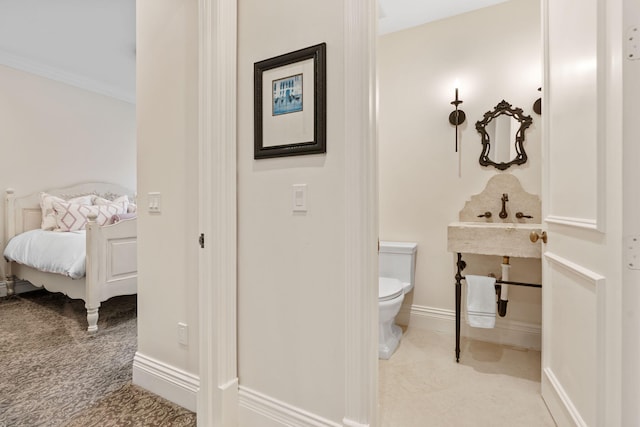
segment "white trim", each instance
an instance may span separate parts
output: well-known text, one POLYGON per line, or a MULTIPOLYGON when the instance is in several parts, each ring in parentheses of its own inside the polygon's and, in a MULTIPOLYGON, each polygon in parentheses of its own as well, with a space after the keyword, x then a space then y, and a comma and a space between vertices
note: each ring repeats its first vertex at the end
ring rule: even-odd
MULTIPOLYGON (((596 26, 597 60, 597 95, 597 124, 596 149, 597 153, 596 164, 597 171, 596 180, 596 229, 604 234, 607 228, 606 218, 607 206, 607 140, 609 135, 608 126, 609 118, 606 110, 612 106, 607 103, 609 87, 607 83, 607 77, 609 73, 608 57, 607 40, 606 33, 608 29, 607 21, 608 17, 607 8, 607 0, 597 0, 596 26)), ((620 36, 616 33, 616 38, 620 36)))
POLYGON ((542 388, 547 389, 553 392, 555 398, 553 402, 545 401, 548 406, 553 406, 554 421, 560 426, 568 426, 571 424, 580 427, 587 427, 587 423, 582 418, 579 412, 561 385, 552 371, 548 368, 544 368, 542 376, 542 388), (565 419, 556 419, 560 415, 564 415, 565 419))
POLYGON ((200 228, 205 237, 205 247, 199 251, 199 370, 201 385, 198 401, 198 424, 216 427, 237 426, 238 402, 237 353, 237 303, 236 299, 237 267, 236 235, 237 231, 236 202, 236 114, 237 0, 199 0, 199 138, 199 170, 200 228))
POLYGON ((199 377, 144 355, 139 352, 136 352, 133 363, 133 384, 137 385, 148 390, 152 390, 156 394, 191 411, 196 411, 197 396, 199 388, 199 377))
POLYGON ((544 253, 544 258, 565 269, 580 276, 581 278, 590 283, 595 287, 599 285, 604 285, 605 277, 582 266, 566 259, 554 253, 548 251, 544 253))
POLYGON ((593 219, 579 218, 557 216, 553 215, 548 215, 550 216, 545 217, 545 222, 549 223, 562 225, 585 229, 599 231, 598 225, 597 221, 593 219))
MULTIPOLYGON (((595 295, 596 305, 596 344, 596 384, 597 404, 596 413, 597 425, 605 425, 607 411, 606 400, 606 388, 602 385, 607 383, 606 347, 607 339, 606 278, 598 273, 549 251, 544 253, 544 259, 554 265, 576 276, 583 282, 590 284, 595 295)), ((543 368, 545 375, 549 376, 550 384, 555 392, 554 396, 560 398, 559 402, 547 403, 556 408, 564 405, 564 411, 568 413, 577 425, 586 425, 562 388, 549 366, 549 362, 543 357, 543 368)))
POLYGON ((240 386, 238 402, 239 406, 259 416, 277 423, 284 426, 307 427, 342 427, 341 425, 329 420, 266 395, 246 387, 240 386))
POLYGON ((543 201, 543 216, 546 222, 594 230, 605 233, 606 229, 607 196, 606 191, 606 151, 607 132, 606 111, 608 107, 606 103, 607 85, 606 77, 607 61, 607 53, 604 47, 604 38, 600 33, 606 29, 605 21, 607 15, 605 12, 606 0, 597 0, 597 60, 596 82, 597 112, 596 135, 596 182, 595 219, 566 217, 552 214, 553 210, 550 196, 550 166, 553 162, 550 155, 550 135, 551 121, 555 118, 548 113, 553 101, 550 94, 550 85, 551 81, 549 52, 550 48, 548 15, 549 5, 549 0, 543 0, 541 9, 543 45, 543 58, 542 109, 543 113, 542 146, 543 157, 542 166, 542 194, 547 195, 543 201))
MULTIPOLYGON (((475 328, 471 327, 465 322, 463 313, 463 319, 461 326, 461 335, 472 339, 499 344, 525 348, 540 351, 541 347, 541 324, 513 320, 497 317, 495 328, 489 329, 475 328)), ((410 311, 410 318, 408 327, 444 333, 452 335, 452 345, 455 332, 455 310, 451 310, 432 307, 413 305, 410 311)))
MULTIPOLYGON (((623 0, 601 1, 598 13, 598 28, 603 34, 599 37, 602 41, 603 97, 599 103, 606 127, 601 148, 603 154, 598 158, 602 164, 602 171, 606 171, 608 180, 601 192, 603 199, 603 210, 612 214, 607 219, 607 245, 611 252, 608 254, 609 266, 605 272, 611 284, 618 283, 618 286, 597 287, 598 316, 604 320, 598 324, 598 346, 599 368, 598 385, 604 384, 604 387, 598 387, 597 401, 601 403, 596 421, 599 425, 622 424, 629 421, 623 416, 625 407, 624 398, 631 396, 623 392, 626 380, 630 378, 633 384, 636 380, 624 364, 624 341, 623 332, 627 319, 637 317, 637 306, 630 311, 626 310, 623 304, 625 280, 623 264, 624 226, 625 201, 624 192, 625 120, 635 115, 625 102, 625 95, 631 96, 631 86, 624 88, 624 59, 623 50, 624 17, 629 11, 625 7, 623 0)), ((629 2, 638 5, 637 0, 629 2)))
POLYGON ((347 425, 376 425, 377 410, 378 338, 378 285, 377 245, 378 235, 377 139, 376 134, 376 2, 372 0, 349 0, 344 3, 344 32, 345 38, 344 61, 344 90, 345 123, 345 164, 349 165, 345 172, 346 213, 345 224, 345 252, 346 256, 345 287, 345 398, 343 423, 347 425))
POLYGON ((128 103, 135 104, 135 94, 116 86, 88 78, 84 76, 68 72, 58 68, 53 67, 19 56, 0 50, 0 64, 5 66, 59 82, 85 90, 114 98, 128 103))

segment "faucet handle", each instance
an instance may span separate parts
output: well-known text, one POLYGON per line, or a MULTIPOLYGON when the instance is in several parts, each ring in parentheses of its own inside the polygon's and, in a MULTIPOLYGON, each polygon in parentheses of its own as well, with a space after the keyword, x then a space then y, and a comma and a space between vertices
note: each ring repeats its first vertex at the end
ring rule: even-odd
POLYGON ((486 211, 485 213, 478 215, 477 216, 477 217, 481 218, 483 217, 487 218, 491 218, 492 217, 492 213, 490 211, 486 211))
POLYGON ((521 212, 516 212, 515 216, 519 219, 524 218, 534 218, 530 215, 526 215, 521 212))

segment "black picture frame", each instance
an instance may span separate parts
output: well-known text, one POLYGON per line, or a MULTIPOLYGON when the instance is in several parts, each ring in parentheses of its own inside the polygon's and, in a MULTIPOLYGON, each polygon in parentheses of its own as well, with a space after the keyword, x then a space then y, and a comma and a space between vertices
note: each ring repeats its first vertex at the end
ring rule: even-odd
POLYGON ((254 159, 326 153, 326 42, 258 62, 254 63, 254 159))

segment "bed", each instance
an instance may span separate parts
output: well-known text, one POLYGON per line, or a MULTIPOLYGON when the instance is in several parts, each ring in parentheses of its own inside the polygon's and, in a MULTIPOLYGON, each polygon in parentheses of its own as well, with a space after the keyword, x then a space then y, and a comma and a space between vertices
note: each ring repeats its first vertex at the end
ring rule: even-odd
MULTIPOLYGON (((12 285, 17 280, 25 280, 37 287, 42 287, 51 292, 60 292, 74 299, 84 300, 87 313, 88 333, 96 333, 100 303, 115 296, 137 294, 137 222, 134 215, 130 213, 132 207, 135 208, 133 192, 118 185, 106 183, 86 183, 59 189, 51 189, 43 192, 47 195, 55 196, 65 201, 80 199, 86 196, 91 197, 93 201, 106 201, 110 204, 119 199, 127 199, 132 202, 126 205, 129 211, 129 215, 119 215, 123 218, 119 222, 116 214, 104 225, 98 225, 104 221, 93 213, 86 214, 83 226, 84 230, 68 230, 79 236, 85 245, 83 255, 86 253, 83 271, 75 278, 78 274, 41 271, 22 263, 7 259, 7 253, 5 253, 8 294, 13 293, 12 285)), ((7 189, 5 196, 5 244, 7 248, 14 237, 14 243, 29 234, 39 233, 44 226, 41 204, 43 191, 17 198, 13 189, 7 189)), ((52 233, 67 234, 63 231, 49 231, 40 234, 52 233)), ((30 252, 33 248, 27 246, 26 252, 30 252)), ((60 202, 57 206, 70 206, 60 202)), ((56 252, 48 249, 43 252, 56 252)))

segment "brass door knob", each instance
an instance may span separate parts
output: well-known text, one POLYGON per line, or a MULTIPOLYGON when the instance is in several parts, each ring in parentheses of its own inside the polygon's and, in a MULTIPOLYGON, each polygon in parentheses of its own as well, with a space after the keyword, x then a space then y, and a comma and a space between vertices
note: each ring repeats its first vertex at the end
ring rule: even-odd
POLYGON ((539 235, 536 231, 532 231, 529 236, 531 241, 532 242, 537 242, 539 238, 540 240, 541 238, 544 243, 547 243, 547 236, 546 231, 542 231, 541 235, 540 233, 539 235))

